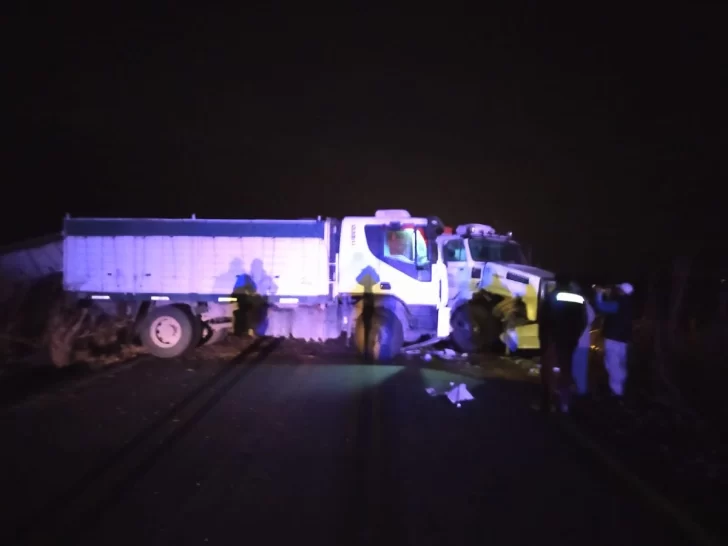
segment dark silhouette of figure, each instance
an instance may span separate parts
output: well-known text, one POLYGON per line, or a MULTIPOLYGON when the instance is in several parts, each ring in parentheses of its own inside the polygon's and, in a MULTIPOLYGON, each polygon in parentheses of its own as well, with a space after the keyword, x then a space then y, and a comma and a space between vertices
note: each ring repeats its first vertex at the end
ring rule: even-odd
POLYGON ((363 345, 366 349, 364 352, 364 357, 367 362, 371 361, 372 357, 370 350, 372 343, 372 325, 375 312, 375 303, 373 291, 373 287, 379 283, 379 276, 376 270, 370 266, 366 266, 360 273, 357 278, 357 282, 362 286, 364 290, 361 301, 362 311, 359 319, 363 321, 364 333, 363 345))
POLYGON ((542 349, 541 378, 542 395, 540 409, 546 412, 550 411, 552 406, 552 392, 554 384, 553 369, 556 365, 559 369, 557 387, 561 412, 568 412, 570 403, 570 390, 572 379, 572 366, 573 356, 587 321, 584 299, 573 291, 571 283, 565 277, 557 276, 554 288, 544 299, 540 313, 539 330, 540 344, 542 349))

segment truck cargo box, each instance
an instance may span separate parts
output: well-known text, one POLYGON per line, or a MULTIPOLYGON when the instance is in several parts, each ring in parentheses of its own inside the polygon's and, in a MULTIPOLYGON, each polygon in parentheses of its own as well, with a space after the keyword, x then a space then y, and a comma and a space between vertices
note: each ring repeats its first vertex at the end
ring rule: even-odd
POLYGON ((332 220, 225 220, 191 219, 104 219, 66 218, 64 228, 64 286, 66 290, 111 299, 132 297, 136 299, 200 300, 223 299, 243 293, 254 292, 268 296, 275 301, 282 298, 300 303, 322 301, 332 297, 335 246, 338 241, 338 224, 332 220))

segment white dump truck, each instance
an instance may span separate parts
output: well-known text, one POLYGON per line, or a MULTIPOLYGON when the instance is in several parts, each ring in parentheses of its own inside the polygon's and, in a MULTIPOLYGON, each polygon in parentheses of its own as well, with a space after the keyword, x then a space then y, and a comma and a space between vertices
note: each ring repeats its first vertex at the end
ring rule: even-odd
POLYGON ((373 217, 346 217, 342 219, 260 220, 170 219, 66 218, 64 224, 64 289, 83 301, 124 307, 142 342, 151 354, 164 358, 174 358, 199 345, 201 338, 217 339, 232 328, 237 307, 251 298, 264 299, 266 311, 256 329, 260 334, 316 340, 324 340, 353 335, 359 351, 381 361, 399 353, 404 343, 430 338, 446 338, 450 332, 447 270, 437 249, 436 239, 445 228, 437 217, 412 217, 406 210, 378 210, 373 217))
POLYGON ((498 234, 491 226, 480 224, 466 224, 457 227, 454 233, 440 235, 437 240, 439 252, 447 268, 449 295, 448 305, 452 310, 452 338, 455 345, 463 352, 477 352, 491 347, 506 335, 515 341, 513 348, 531 350, 539 348, 537 315, 540 301, 548 284, 554 277, 554 273, 528 265, 521 247, 510 235, 498 234), (514 304, 519 306, 513 313, 508 307, 514 304), (503 320, 503 315, 509 315, 516 320, 503 320))

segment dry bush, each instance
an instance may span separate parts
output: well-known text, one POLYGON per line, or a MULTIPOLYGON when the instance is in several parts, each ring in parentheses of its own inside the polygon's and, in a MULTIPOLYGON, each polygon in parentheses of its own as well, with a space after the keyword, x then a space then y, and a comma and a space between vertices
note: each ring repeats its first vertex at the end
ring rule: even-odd
POLYGON ((93 365, 102 365, 126 359, 140 351, 131 341, 127 322, 125 318, 116 319, 108 312, 95 306, 87 309, 81 309, 73 298, 63 291, 61 274, 52 274, 33 283, 20 283, 15 286, 10 296, 6 297, 0 309, 0 358, 5 365, 15 364, 35 354, 44 354, 55 367, 65 367, 80 361, 93 365))
POLYGON ((130 358, 142 353, 143 349, 134 343, 130 321, 123 315, 113 315, 98 307, 93 307, 81 309, 72 303, 56 307, 52 313, 48 329, 47 342, 53 364, 58 367, 63 367, 75 362, 82 362, 95 367, 104 366, 130 358))
POLYGON ((12 284, 12 294, 4 299, 1 307, 3 312, 0 316, 0 347, 3 362, 7 363, 27 357, 36 352, 43 344, 43 338, 46 330, 49 317, 49 309, 62 299, 63 294, 60 274, 53 274, 33 282, 17 282, 12 284))
POLYGON ((57 305, 51 310, 46 337, 46 341, 49 352, 49 356, 53 365, 60 368, 70 365, 73 361, 74 346, 88 313, 87 309, 69 309, 61 305, 57 305))

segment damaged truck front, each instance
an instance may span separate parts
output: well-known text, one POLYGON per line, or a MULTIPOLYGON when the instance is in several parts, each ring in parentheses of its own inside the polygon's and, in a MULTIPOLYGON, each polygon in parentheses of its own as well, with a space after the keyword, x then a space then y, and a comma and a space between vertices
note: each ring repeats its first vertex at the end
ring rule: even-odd
POLYGON ((455 232, 438 236, 438 247, 447 267, 449 294, 448 306, 452 309, 452 341, 462 352, 477 352, 494 348, 503 342, 509 350, 539 350, 538 325, 538 308, 547 286, 554 276, 551 272, 529 265, 520 245, 509 235, 498 234, 491 226, 479 224, 467 224, 456 227, 455 232))

